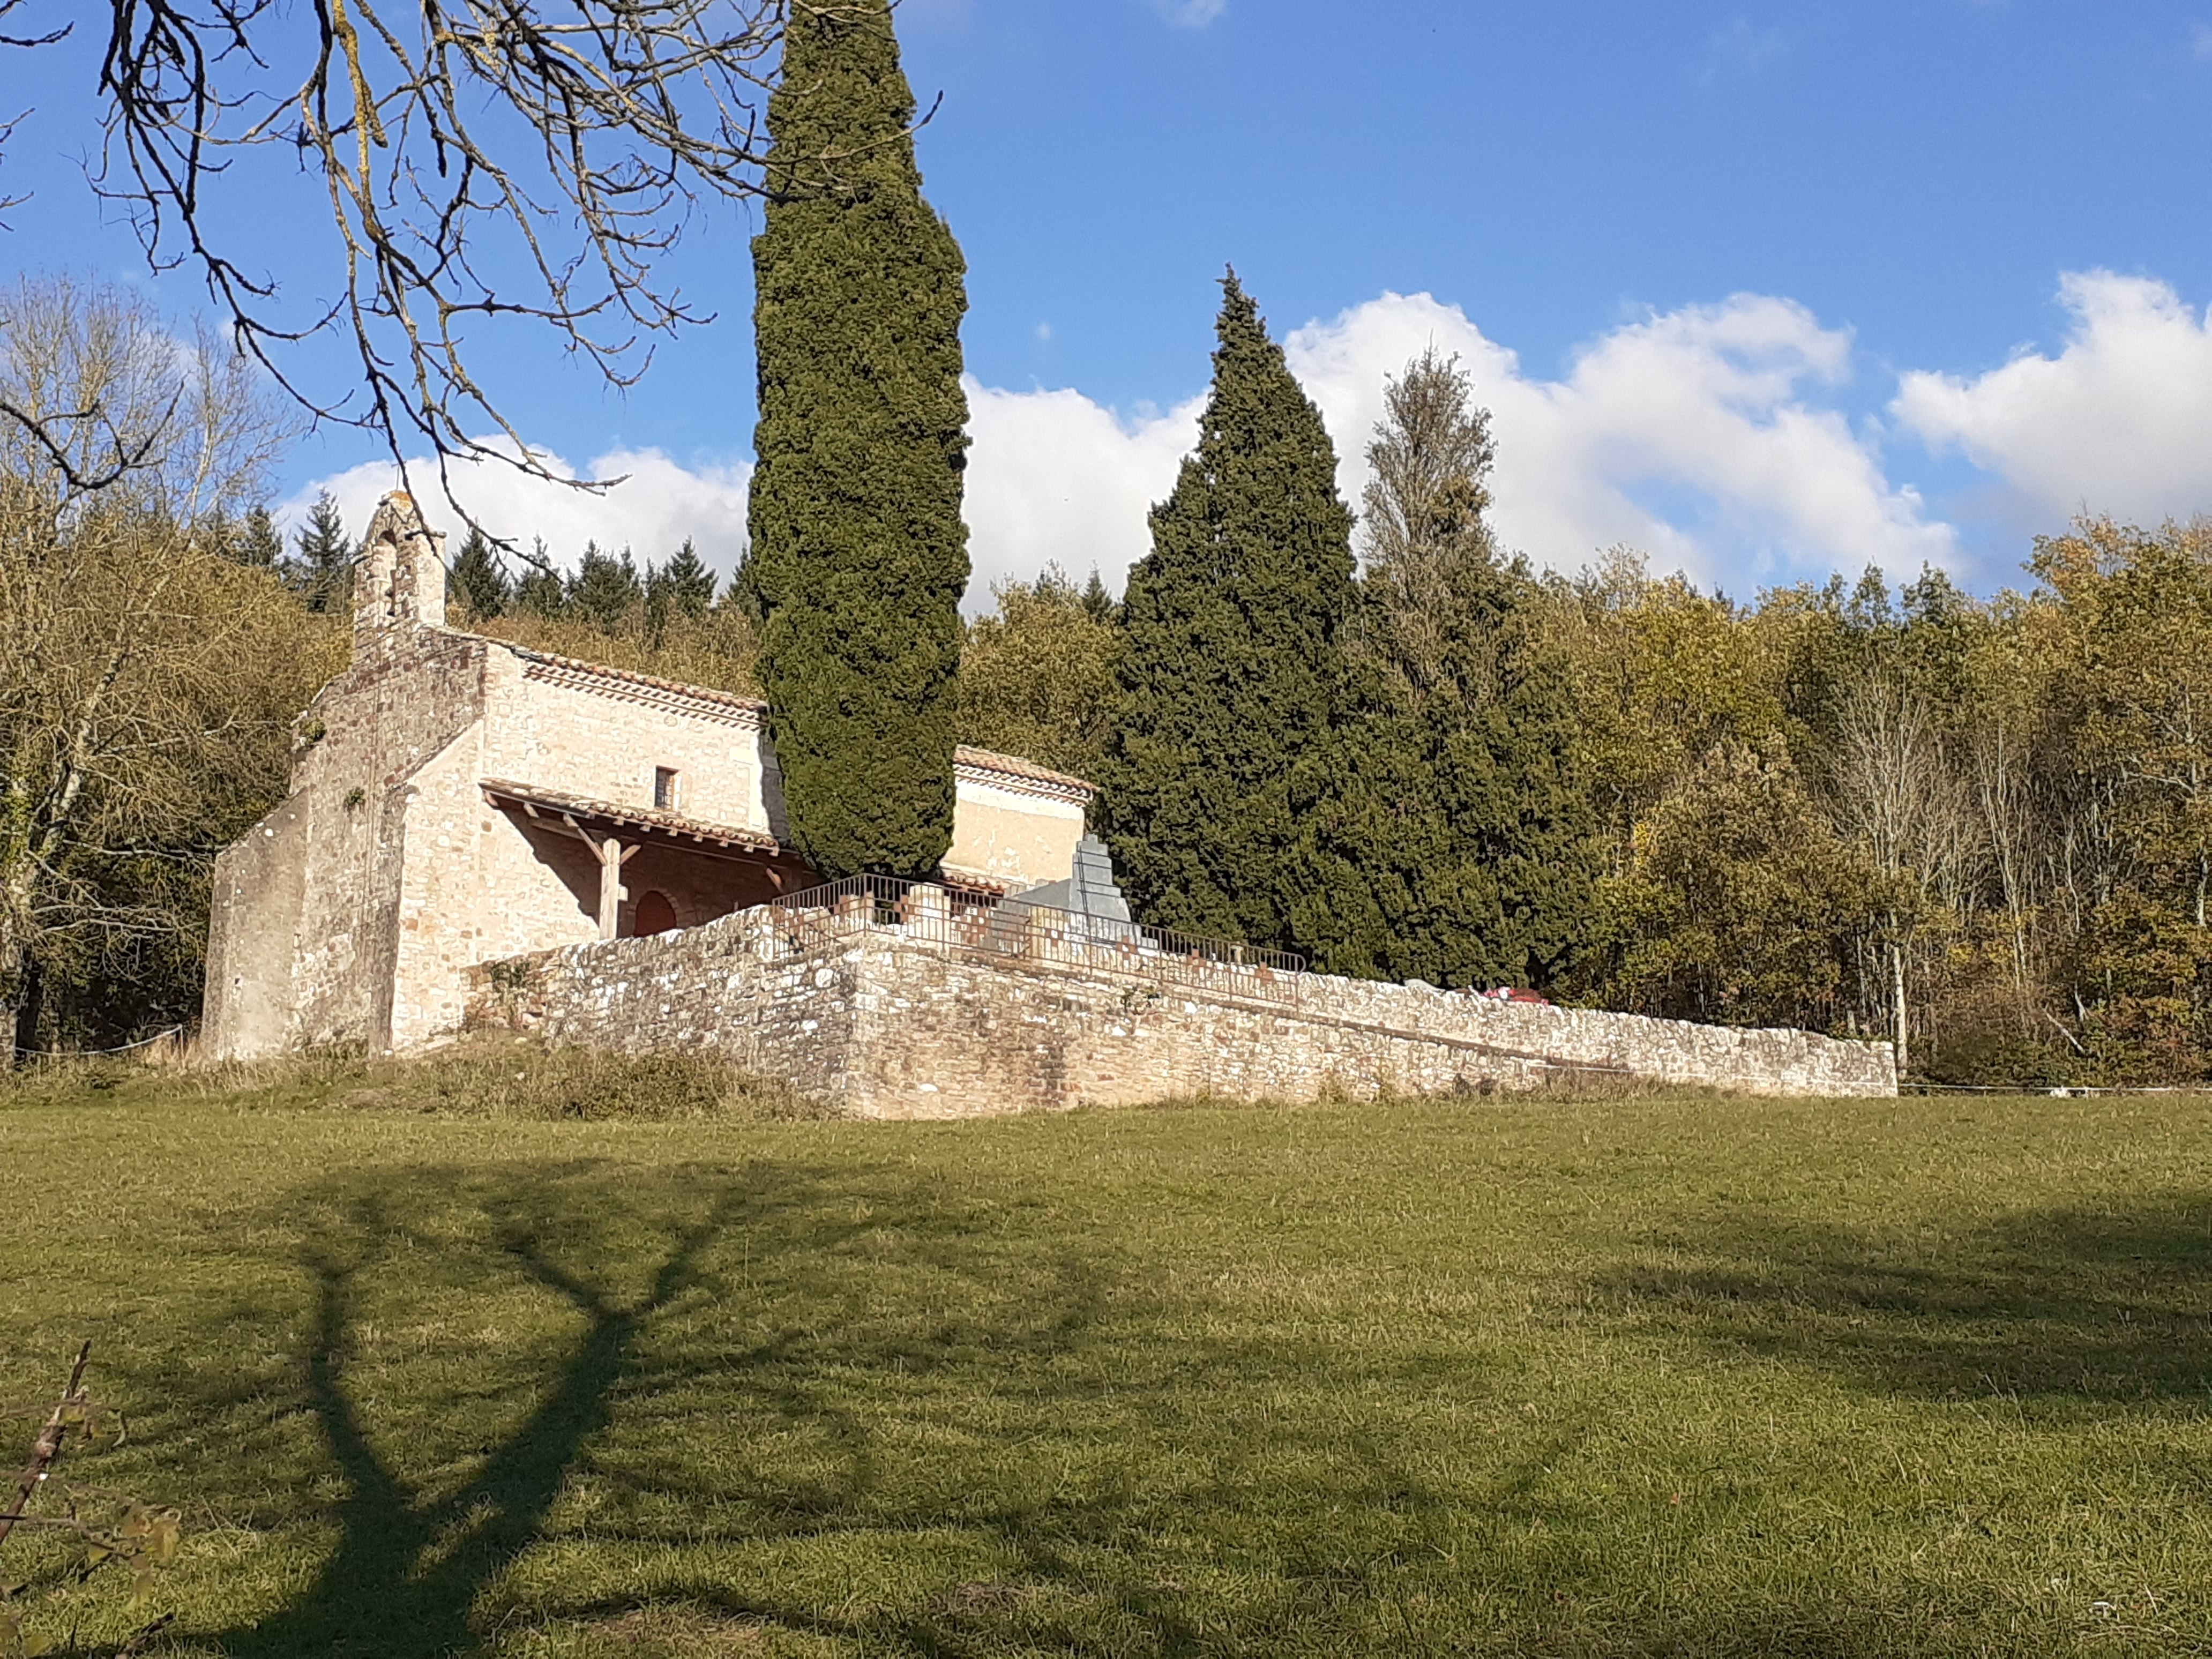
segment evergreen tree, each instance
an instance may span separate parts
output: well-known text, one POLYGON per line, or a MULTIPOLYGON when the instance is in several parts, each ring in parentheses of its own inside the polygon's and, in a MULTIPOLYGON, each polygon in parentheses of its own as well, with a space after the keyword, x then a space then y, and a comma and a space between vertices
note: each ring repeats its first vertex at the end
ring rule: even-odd
POLYGON ((481 529, 472 525, 449 571, 447 584, 448 604, 457 604, 470 621, 484 622, 503 616, 513 596, 511 583, 492 544, 481 529))
POLYGON ((1576 710, 1565 666, 1538 627, 1540 596, 1523 562, 1501 555, 1485 521, 1492 450, 1486 412, 1474 406, 1465 374, 1431 350, 1389 387, 1386 416, 1369 452, 1372 480, 1364 499, 1367 564, 1352 650, 1354 675, 1328 781, 1310 802, 1311 887, 1338 900, 1327 909, 1316 954, 1336 970, 1459 987, 1552 983, 1588 937, 1597 877, 1593 818, 1579 762, 1576 710))
POLYGON ((336 501, 325 491, 319 494, 309 511, 306 525, 297 532, 294 580, 312 611, 325 612, 346 610, 350 602, 353 550, 336 501))
POLYGON ((1232 272, 1225 278, 1213 380, 1196 452, 1184 461, 1173 494, 1152 514, 1152 549, 1132 572, 1121 609, 1123 713, 1105 775, 1104 830, 1141 915, 1156 923, 1293 947, 1334 932, 1315 917, 1335 896, 1302 887, 1298 805, 1323 755, 1343 673, 1341 636, 1354 600, 1350 516, 1335 491, 1336 457, 1325 428, 1232 272))
POLYGON ((762 666, 795 848, 827 878, 869 872, 912 878, 933 876, 951 837, 954 802, 955 678, 963 636, 957 608, 969 573, 961 504, 967 409, 960 382, 964 263, 949 228, 924 200, 910 135, 915 105, 900 65, 888 0, 821 6, 798 0, 788 21, 781 85, 770 101, 771 154, 764 228, 755 242, 760 412, 744 588, 761 614, 762 666))
POLYGON ((695 621, 704 620, 714 605, 717 583, 714 574, 697 556, 692 541, 688 538, 677 553, 664 565, 651 573, 647 586, 657 586, 672 611, 695 621))
POLYGON ((200 520, 196 535, 198 544, 215 556, 234 563, 241 562, 243 526, 219 505, 200 520))
POLYGON ((252 568, 272 568, 283 562, 283 539, 266 506, 258 504, 246 514, 235 555, 239 562, 252 568))
POLYGON ((714 574, 699 558, 689 538, 665 565, 647 564, 645 578, 646 634, 656 647, 664 641, 671 617, 680 617, 692 623, 703 622, 713 611, 717 584, 714 574))
POLYGON ((1115 620, 1118 608, 1104 584, 1097 569, 1094 567, 1080 598, 1081 609, 1092 622, 1109 623, 1115 620))
POLYGON ((515 586, 515 608, 518 612, 545 620, 558 620, 567 614, 568 587, 552 564, 542 537, 534 540, 534 551, 528 562, 529 568, 515 586))
POLYGON ((629 622, 643 604, 644 592, 630 552, 626 548, 619 558, 602 552, 594 543, 587 543, 578 570, 568 584, 568 609, 605 634, 615 634, 629 622))

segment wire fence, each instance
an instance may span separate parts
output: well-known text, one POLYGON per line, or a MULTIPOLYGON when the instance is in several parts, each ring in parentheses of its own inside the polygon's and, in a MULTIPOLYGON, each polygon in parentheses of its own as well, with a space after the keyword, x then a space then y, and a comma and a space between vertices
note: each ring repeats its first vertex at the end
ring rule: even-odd
POLYGON ((2081 1084, 2057 1085, 2045 1082, 2010 1082, 1976 1085, 1959 1085, 1906 1079, 1899 1083, 1900 1094, 1932 1096, 1957 1094, 2014 1096, 2027 1095, 2056 1097, 2089 1097, 2106 1096, 2166 1095, 2202 1095, 2212 1093, 2212 1084, 2198 1083, 2160 1085, 2090 1085, 2081 1084))
POLYGON ((829 939, 878 930, 896 930, 901 937, 982 959, 1109 975, 1160 990, 1176 984, 1281 1003, 1298 1001, 1307 963, 1295 953, 1059 909, 969 890, 876 877, 858 877, 775 899, 779 939, 791 954, 800 954, 829 939))
POLYGON ((178 1024, 149 1036, 109 1048, 95 1049, 40 1050, 13 1044, 9 1045, 15 1055, 26 1058, 72 1060, 108 1057, 143 1049, 181 1035, 186 1028, 178 1024))

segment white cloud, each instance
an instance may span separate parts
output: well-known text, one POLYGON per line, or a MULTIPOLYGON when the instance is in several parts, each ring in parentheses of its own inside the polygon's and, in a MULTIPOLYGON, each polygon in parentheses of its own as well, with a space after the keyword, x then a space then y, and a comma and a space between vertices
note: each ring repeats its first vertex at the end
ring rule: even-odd
MULTIPOLYGON (((691 471, 657 450, 617 450, 596 458, 580 474, 556 455, 544 458, 556 477, 625 477, 603 493, 592 493, 533 478, 506 465, 487 462, 454 468, 454 494, 490 532, 528 544, 542 536, 555 562, 573 568, 588 540, 611 552, 630 547, 641 562, 663 560, 690 538, 704 562, 720 573, 732 571, 743 553, 750 463, 691 471)), ((366 530, 380 496, 399 485, 396 468, 382 462, 364 464, 308 485, 280 510, 280 520, 296 525, 319 490, 327 489, 337 501, 349 529, 356 538, 366 530)), ((432 525, 455 531, 453 510, 442 496, 434 466, 411 460, 409 471, 415 493, 432 525)))
POLYGON ((2205 465, 2212 448, 2212 327, 2166 283, 2093 270, 2063 276, 2058 297, 2073 316, 2068 340, 2056 357, 2026 352, 2002 367, 1970 379, 1923 371, 1905 374, 1891 412, 1936 450, 1960 449, 1976 465, 2001 477, 2024 505, 2047 517, 2063 520, 2085 508, 2141 521, 2212 511, 2212 483, 2205 465))
MULTIPOLYGON (((1459 356, 1492 417, 1498 448, 1494 518, 1504 542, 1550 567, 1571 569, 1620 542, 1730 591, 1875 563, 1895 575, 1961 562, 1958 533, 1886 473, 1873 430, 1857 429, 1832 404, 1852 371, 1853 339, 1787 299, 1747 295, 1626 322, 1589 342, 1554 379, 1534 375, 1457 307, 1425 295, 1389 294, 1290 333, 1285 354, 1331 428, 1346 500, 1357 507, 1386 380, 1428 345, 1459 356)), ((2190 513, 2211 504, 2200 459, 2212 447, 2212 330, 2162 284, 2100 275, 2069 277, 2063 292, 2076 316, 2072 338, 2057 358, 2028 356, 1975 379, 1909 373, 1891 409, 1894 422, 1937 447, 1957 447, 2043 512, 2067 515, 2084 503, 2136 518, 2190 513)), ((987 607, 994 580, 1029 577, 1053 560, 1079 580, 1095 567, 1115 586, 1149 545, 1148 508, 1166 495, 1194 438, 1203 398, 1124 416, 1073 389, 1006 390, 969 380, 972 449, 965 504, 974 571, 969 608, 987 607)), ((486 466, 464 479, 463 493, 494 528, 544 538, 569 562, 587 538, 660 558, 690 535, 710 562, 726 571, 741 551, 747 467, 688 470, 655 451, 599 457, 589 471, 634 475, 603 498, 571 493, 486 466)), ((328 480, 357 533, 390 478, 388 467, 362 466, 328 480)))
POLYGON ((1708 38, 1699 64, 1698 78, 1701 85, 1710 85, 1725 75, 1756 75, 1788 54, 1791 43, 1779 27, 1756 27, 1741 15, 1708 38))
POLYGON ((1873 451, 1839 414, 1814 406, 1803 394, 1848 378, 1851 349, 1849 333, 1823 329, 1807 309, 1786 300, 1740 295, 1717 306, 1686 307, 1614 329, 1580 352, 1559 381, 1525 377, 1515 354, 1486 337, 1460 309, 1426 296, 1389 295, 1294 332, 1285 343, 1291 362, 1326 416, 1344 460, 1343 487, 1354 503, 1366 477, 1364 449, 1382 410, 1382 380, 1428 344, 1461 357, 1498 439, 1494 520, 1503 540, 1548 566, 1575 568, 1597 550, 1624 541, 1707 580, 1789 574, 1873 562, 1899 572, 1956 558, 1950 527, 1929 522, 1915 493, 1890 486, 1873 451))
POLYGON ((2191 33, 2191 48, 2193 55, 2201 59, 2212 59, 2212 25, 2199 21, 2192 24, 2191 33))
MULTIPOLYGON (((1790 301, 1749 296, 1660 315, 1611 331, 1580 354, 1562 381, 1525 377, 1515 354, 1487 338, 1461 310, 1422 295, 1387 295, 1289 336, 1286 356, 1324 416, 1341 458, 1340 488, 1356 507, 1367 475, 1364 452, 1382 410, 1383 380, 1431 343, 1468 369, 1498 440, 1495 519, 1504 541, 1547 564, 1571 569, 1616 542, 1640 546, 1659 564, 1730 584, 1878 563, 1899 574, 1956 559, 1954 532, 1925 518, 1917 496, 1887 483, 1875 454, 1839 415, 1812 406, 1802 394, 1846 376, 1851 341, 1790 301)), ((1115 584, 1149 544, 1146 508, 1165 495, 1194 438, 1202 399, 1130 423, 1075 391, 1009 392, 969 385, 975 442, 967 496, 979 602, 989 577, 1033 573, 1049 557, 1080 578, 1094 563, 1115 584)))
POLYGON ((971 609, 985 606, 993 580, 1032 576, 1051 560, 1080 581, 1094 566, 1114 586, 1149 546, 1148 510, 1171 488, 1181 459, 1194 444, 1202 397, 1165 414, 1146 412, 1129 422, 1074 390, 1013 392, 983 386, 971 378, 967 383, 972 441, 963 513, 971 532, 971 609))
POLYGON ((1226 11, 1228 0, 1154 0, 1158 10, 1173 26, 1194 29, 1206 27, 1226 11))

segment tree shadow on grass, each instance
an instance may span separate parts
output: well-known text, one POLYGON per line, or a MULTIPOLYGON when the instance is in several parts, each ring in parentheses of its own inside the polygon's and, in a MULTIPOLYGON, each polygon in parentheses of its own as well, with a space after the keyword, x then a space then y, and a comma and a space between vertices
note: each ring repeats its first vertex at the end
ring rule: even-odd
MULTIPOLYGON (((337 1542, 303 1595, 262 1622, 210 1638, 231 1659, 429 1659, 483 1650, 502 1602, 528 1622, 534 1611, 497 1589, 527 1553, 549 1540, 555 1510, 580 1475, 614 1489, 617 1511, 605 1533, 651 1547, 732 1523, 750 1537, 804 1537, 866 1511, 872 1480, 868 1428, 809 1379, 827 1368, 908 1379, 992 1357, 1049 1356, 1090 1326, 1103 1295, 1098 1269, 1079 1252, 997 1231, 902 1171, 784 1164, 653 1170, 579 1162, 479 1170, 413 1169, 398 1188, 338 1177, 288 1203, 287 1221, 310 1237, 300 1260, 313 1284, 299 1392, 343 1488, 334 1503, 304 1507, 336 1522, 337 1542), (536 1300, 538 1327, 512 1352, 456 1382, 378 1372, 367 1351, 403 1322, 489 1297, 511 1317, 520 1298, 536 1300), (728 1468, 693 1467, 681 1419, 701 1401, 758 1429, 809 1433, 835 1446, 834 1468, 784 1468, 758 1490, 728 1468), (889 1327, 870 1324, 872 1264, 939 1282, 939 1302, 889 1327), (757 1304, 777 1304, 769 1327, 732 1341, 728 1329, 757 1304)), ((201 1380, 207 1414, 266 1413, 234 1379, 201 1380)))
POLYGON ((1235 1550, 1242 1527, 1274 1528, 1268 1503, 1352 1516, 1345 1528, 1298 1526, 1273 1547, 1253 1627, 1285 1636, 1309 1616, 1330 1624, 1362 1595, 1344 1565, 1446 1528, 1454 1502, 1334 1410, 1280 1419, 1254 1438, 1222 1407, 1233 1389, 1306 1389, 1339 1364, 1372 1378, 1396 1362, 1269 1328, 1164 1331, 1152 1272, 1123 1242, 1068 1231, 1042 1201, 997 1188, 967 1197, 910 1167, 849 1161, 659 1167, 547 1163, 337 1177, 289 1202, 283 1226, 310 1284, 306 1319, 268 1307, 238 1317, 294 1325, 302 1355, 284 1401, 244 1399, 234 1378, 202 1379, 211 1417, 252 1422, 304 1407, 315 1426, 316 1456, 292 1432, 261 1490, 216 1501, 264 1512, 303 1544, 324 1524, 336 1534, 306 1589, 261 1622, 198 1638, 234 1659, 422 1659, 499 1650, 532 1627, 586 1640, 647 1608, 682 1607, 867 1651, 926 1655, 999 1650, 1007 1640, 1049 1650, 1182 1655, 1218 1650, 1218 1608, 1188 1591, 1147 1540, 1196 1528, 1235 1550), (1288 1448, 1315 1471, 1313 1490, 1284 1494, 1279 1473, 1247 1462, 1288 1448), (810 1560, 884 1581, 880 1591, 827 1590, 810 1560), (495 1325, 478 1354, 462 1338, 495 1325))
MULTIPOLYGON (((1569 1413, 1475 1473, 1439 1473, 1412 1401, 1488 1386, 1464 1348, 1344 1348, 1293 1318, 1212 1305, 1201 1287, 1153 1288, 1158 1263, 1120 1234, 1086 1234, 991 1182, 967 1197, 907 1165, 850 1160, 659 1166, 551 1162, 337 1178, 301 1197, 285 1224, 311 1284, 296 1391, 341 1486, 295 1475, 295 1521, 337 1532, 311 1584, 263 1623, 213 1638, 232 1658, 423 1659, 500 1650, 536 1628, 586 1651, 625 1652, 641 1611, 810 1637, 847 1651, 929 1656, 1027 1651, 1149 1655, 1374 1651, 1401 1611, 1391 1650, 1860 1654, 2051 1651, 2030 1641, 1990 1646, 1974 1608, 1948 1634, 1936 1607, 1853 1610, 1833 1583, 1800 1586, 1800 1605, 1701 1613, 1620 1598, 1604 1559, 1572 1537, 1489 1556, 1600 1424, 1569 1413), (1487 1597, 1480 1617, 1398 1605, 1414 1586, 1487 1597), (1371 1392, 1398 1409, 1372 1426, 1351 1405, 1371 1392), (415 1338, 409 1322, 444 1319, 442 1336, 415 1338)), ((1685 1250, 1692 1265, 1623 1274, 1610 1288, 1636 1316, 1729 1349, 1838 1368, 1873 1386, 1929 1395, 2080 1391, 2084 1372, 2126 1404, 2200 1392, 2212 1355, 2203 1318, 2212 1206, 2180 1200, 2131 1209, 2043 1211, 1943 1237, 1737 1217, 1685 1250)))
POLYGON ((568 1305, 584 1329, 533 1411, 457 1492, 425 1502, 380 1455, 345 1385, 356 1278, 374 1254, 359 1247, 398 1228, 392 1207, 379 1196, 362 1196, 350 1204, 357 1247, 351 1254, 324 1246, 307 1259, 316 1285, 313 1324, 307 1339, 306 1393, 348 1490, 337 1511, 340 1542, 306 1597, 273 1620, 225 1639, 226 1650, 241 1659, 270 1659, 313 1653, 420 1659, 463 1651, 477 1641, 470 1617, 478 1595, 532 1546, 585 1445, 609 1423, 611 1396, 629 1368, 640 1329, 694 1283, 701 1253, 742 1207, 742 1195, 731 1192, 677 1236, 642 1294, 625 1299, 556 1261, 526 1201, 509 1199, 494 1209, 498 1247, 522 1273, 568 1305))
POLYGON ((1727 1352, 1814 1366, 1884 1391, 1942 1399, 1997 1395, 2154 1409, 2185 1401, 2200 1407, 2212 1389, 2212 1195, 2186 1194, 2031 1210, 1976 1226, 1948 1225, 1937 1218, 1912 1231, 1811 1223, 1748 1212, 1679 1243, 1691 1264, 1620 1271, 1600 1286, 1615 1305, 1644 1313, 1657 1327, 1691 1334, 1727 1352))

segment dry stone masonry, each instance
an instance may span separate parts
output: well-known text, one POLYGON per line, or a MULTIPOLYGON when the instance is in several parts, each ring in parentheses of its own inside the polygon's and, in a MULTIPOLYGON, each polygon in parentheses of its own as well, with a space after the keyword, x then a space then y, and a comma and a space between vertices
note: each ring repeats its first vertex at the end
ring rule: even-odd
POLYGON ((1528 1090, 1563 1078, 1609 1078, 1722 1087, 1757 1095, 1893 1096, 1897 1088, 1889 1047, 1789 1030, 1744 1030, 1490 1000, 1433 989, 1173 960, 1154 966, 1113 947, 1037 931, 1018 949, 984 934, 965 944, 918 908, 908 921, 831 916, 811 930, 789 911, 764 906, 684 933, 556 951, 478 969, 472 1016, 477 1023, 534 1032, 554 1042, 639 1052, 708 1050, 782 1080, 851 1115, 876 1118, 954 1117, 1206 1095, 1243 1100, 1528 1090))
MULTIPOLYGON (((407 1053, 459 1030, 472 965, 557 945, 689 927, 817 884, 819 877, 788 850, 779 768, 759 701, 547 654, 444 627, 442 544, 403 495, 392 495, 374 517, 357 573, 354 650, 349 667, 300 718, 289 797, 216 861, 204 1033, 211 1054, 247 1060, 334 1043, 407 1053)), ((955 834, 944 875, 977 893, 1007 894, 1069 877, 1091 786, 1018 758, 963 748, 957 753, 955 834)))

